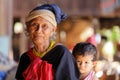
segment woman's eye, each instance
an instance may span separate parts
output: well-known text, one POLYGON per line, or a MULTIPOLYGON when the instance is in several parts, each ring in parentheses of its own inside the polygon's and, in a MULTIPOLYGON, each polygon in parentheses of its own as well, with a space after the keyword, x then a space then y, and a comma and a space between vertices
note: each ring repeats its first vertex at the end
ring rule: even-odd
POLYGON ((40 25, 36 23, 32 23, 31 25, 30 23, 30 29, 34 30, 40 25))
POLYGON ((45 31, 48 27, 45 23, 42 27, 45 31))
POLYGON ((39 25, 37 23, 33 23, 32 22, 31 27, 37 27, 39 25))

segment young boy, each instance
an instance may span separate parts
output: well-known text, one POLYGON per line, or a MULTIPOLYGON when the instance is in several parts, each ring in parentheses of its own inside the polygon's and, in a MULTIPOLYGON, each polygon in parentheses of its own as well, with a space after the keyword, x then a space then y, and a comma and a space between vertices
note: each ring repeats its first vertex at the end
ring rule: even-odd
POLYGON ((96 63, 97 50, 95 46, 93 44, 84 42, 80 42, 82 43, 77 43, 73 49, 73 52, 72 53, 75 58, 77 62, 78 67, 81 74, 80 76, 80 80, 98 80, 98 79, 95 75, 94 67, 96 63))

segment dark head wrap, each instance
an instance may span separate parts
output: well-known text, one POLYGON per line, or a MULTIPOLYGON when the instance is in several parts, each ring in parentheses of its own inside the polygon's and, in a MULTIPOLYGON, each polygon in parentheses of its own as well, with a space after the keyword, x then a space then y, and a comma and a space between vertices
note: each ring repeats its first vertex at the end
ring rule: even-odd
POLYGON ((55 14, 55 17, 58 24, 63 20, 65 19, 67 15, 62 13, 62 10, 59 8, 60 7, 55 4, 43 4, 45 5, 38 6, 31 11, 32 12, 36 10, 42 10, 42 9, 51 11, 52 12, 55 14))

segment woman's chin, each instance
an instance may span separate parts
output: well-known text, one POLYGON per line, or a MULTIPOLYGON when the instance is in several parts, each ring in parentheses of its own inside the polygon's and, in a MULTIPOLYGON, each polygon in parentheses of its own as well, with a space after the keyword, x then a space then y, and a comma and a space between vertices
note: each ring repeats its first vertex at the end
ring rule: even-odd
POLYGON ((33 42, 37 44, 45 43, 43 41, 45 40, 39 39, 34 39, 33 42))

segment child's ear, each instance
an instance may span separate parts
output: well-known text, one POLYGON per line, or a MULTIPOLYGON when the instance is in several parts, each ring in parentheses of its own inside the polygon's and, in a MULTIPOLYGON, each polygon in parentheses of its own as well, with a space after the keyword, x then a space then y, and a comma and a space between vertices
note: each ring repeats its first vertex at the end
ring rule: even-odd
POLYGON ((94 61, 93 64, 95 67, 97 65, 97 61, 94 61))

